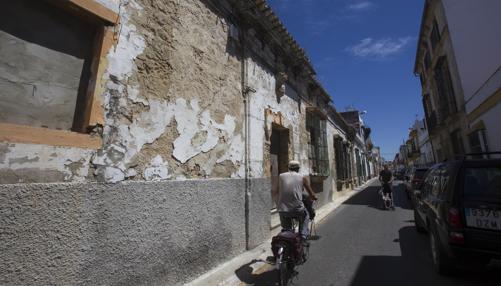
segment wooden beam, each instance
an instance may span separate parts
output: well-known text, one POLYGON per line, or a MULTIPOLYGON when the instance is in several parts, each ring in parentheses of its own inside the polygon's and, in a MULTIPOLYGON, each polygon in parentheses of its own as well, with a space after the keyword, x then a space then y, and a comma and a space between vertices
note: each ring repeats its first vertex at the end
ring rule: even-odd
POLYGON ((107 55, 114 43, 113 32, 110 27, 103 27, 100 33, 102 38, 98 45, 96 53, 95 52, 93 60, 97 63, 93 70, 93 78, 89 85, 88 96, 89 100, 85 118, 85 122, 87 126, 104 125, 104 112, 101 99, 104 93, 103 84, 102 80, 107 66, 108 66, 107 55))
POLYGON ((0 142, 5 142, 49 145, 54 146, 73 147, 89 149, 98 149, 102 147, 102 142, 101 138, 92 136, 87 134, 83 134, 64 130, 59 130, 12 124, 4 123, 0 123, 0 142))
POLYGON ((79 8, 88 12, 111 24, 115 24, 118 23, 119 15, 113 11, 96 2, 93 0, 68 0, 68 2, 79 8))

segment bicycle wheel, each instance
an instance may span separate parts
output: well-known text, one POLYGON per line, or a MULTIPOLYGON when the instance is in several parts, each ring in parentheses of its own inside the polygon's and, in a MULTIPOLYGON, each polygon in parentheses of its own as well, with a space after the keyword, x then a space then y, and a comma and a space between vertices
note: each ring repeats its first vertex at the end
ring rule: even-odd
POLYGON ((279 254, 279 256, 277 260, 278 266, 278 272, 279 286, 287 286, 289 282, 289 271, 288 262, 283 259, 283 254, 279 254))
POLYGON ((309 255, 309 245, 307 246, 303 246, 303 251, 302 256, 303 260, 301 264, 305 263, 308 259, 309 255))
POLYGON ((384 205, 386 209, 389 209, 391 206, 391 200, 389 198, 385 198, 384 201, 384 205))

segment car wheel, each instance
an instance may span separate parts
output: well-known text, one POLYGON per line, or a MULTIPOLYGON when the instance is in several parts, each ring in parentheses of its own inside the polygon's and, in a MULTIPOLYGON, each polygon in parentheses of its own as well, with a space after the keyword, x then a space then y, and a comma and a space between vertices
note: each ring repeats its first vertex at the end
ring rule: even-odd
POLYGON ((417 212, 418 211, 414 210, 414 219, 415 227, 417 231, 417 232, 421 233, 425 233, 426 231, 425 226, 424 228, 423 222, 421 218, 417 212))
POLYGON ((445 254, 443 248, 438 240, 439 239, 434 230, 430 230, 429 235, 430 243, 430 247, 432 259, 436 272, 442 275, 452 274, 454 267, 453 261, 445 254))

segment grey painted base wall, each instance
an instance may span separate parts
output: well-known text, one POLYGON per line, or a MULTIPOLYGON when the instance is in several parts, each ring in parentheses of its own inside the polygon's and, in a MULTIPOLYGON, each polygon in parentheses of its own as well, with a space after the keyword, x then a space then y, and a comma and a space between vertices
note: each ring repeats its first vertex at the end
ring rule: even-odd
MULTIPOLYGON (((172 181, 160 182, 133 182, 110 185, 104 184, 34 184, 0 185, 0 285, 179 285, 199 275, 245 250, 245 183, 243 179, 223 179, 217 180, 172 181)), ((267 204, 263 204, 269 191, 269 179, 251 179, 252 192, 249 203, 249 222, 250 228, 249 245, 257 245, 269 236, 269 210, 267 204)))
POLYGON ((271 193, 271 178, 266 179, 256 179, 250 180, 249 218, 249 248, 251 249, 259 245, 270 236, 271 222, 271 217, 270 206, 272 202, 271 193))

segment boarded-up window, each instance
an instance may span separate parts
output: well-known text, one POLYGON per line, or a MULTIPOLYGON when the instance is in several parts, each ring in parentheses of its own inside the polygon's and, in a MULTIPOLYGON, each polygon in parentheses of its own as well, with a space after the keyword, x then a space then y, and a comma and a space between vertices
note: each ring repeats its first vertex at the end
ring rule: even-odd
POLYGON ((82 112, 87 106, 86 94, 91 74, 91 65, 97 32, 99 27, 95 24, 80 17, 76 17, 59 7, 45 1, 22 0, 4 1, 0 10, 0 122, 82 132, 82 112))

